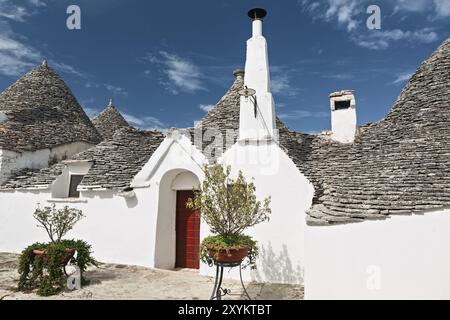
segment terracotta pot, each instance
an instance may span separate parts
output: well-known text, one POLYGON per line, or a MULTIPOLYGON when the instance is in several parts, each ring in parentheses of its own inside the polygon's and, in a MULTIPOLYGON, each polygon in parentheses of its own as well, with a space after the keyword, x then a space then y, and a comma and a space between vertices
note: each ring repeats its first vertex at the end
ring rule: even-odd
POLYGON ((214 249, 210 249, 208 248, 209 255, 217 262, 222 263, 239 263, 243 261, 247 256, 249 251, 249 247, 245 246, 241 246, 243 247, 233 247, 228 249, 222 249, 218 251, 214 249))
MULTIPOLYGON (((61 264, 63 265, 67 265, 70 260, 74 255, 76 251, 77 250, 73 249, 66 248, 65 251, 66 251, 65 255, 61 258, 61 264)), ((43 256, 43 259, 44 263, 48 262, 48 255, 47 257, 48 250, 33 250, 33 254, 43 256)))

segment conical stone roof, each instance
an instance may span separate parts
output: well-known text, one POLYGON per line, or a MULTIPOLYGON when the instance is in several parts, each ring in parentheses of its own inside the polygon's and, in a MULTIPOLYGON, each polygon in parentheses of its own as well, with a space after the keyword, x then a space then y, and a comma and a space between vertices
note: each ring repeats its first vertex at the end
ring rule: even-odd
POLYGON ((15 151, 34 151, 74 142, 84 142, 92 144, 97 144, 102 140, 100 135, 87 116, 68 87, 55 71, 45 63, 32 70, 3 92, 0 96, 0 114, 2 119, 0 123, 0 148, 15 151))
POLYGON ((107 107, 100 114, 95 117, 92 121, 98 132, 102 135, 103 139, 111 139, 116 131, 121 128, 125 127, 129 127, 129 125, 122 115, 112 103, 112 100, 107 107))
POLYGON ((291 156, 299 168, 313 182, 316 192, 312 208, 308 211, 310 224, 330 224, 362 221, 366 219, 381 219, 398 214, 403 215, 446 207, 450 204, 450 40, 448 38, 418 69, 408 83, 395 104, 385 119, 367 126, 356 138, 354 144, 339 144, 321 137, 308 136, 295 133, 292 138, 291 156))

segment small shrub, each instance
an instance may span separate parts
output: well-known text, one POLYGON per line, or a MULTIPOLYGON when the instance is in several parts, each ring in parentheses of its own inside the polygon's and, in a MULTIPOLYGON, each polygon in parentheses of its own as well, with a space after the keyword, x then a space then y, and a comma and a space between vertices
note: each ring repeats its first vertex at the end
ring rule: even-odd
POLYGON ((37 294, 43 296, 55 295, 64 289, 66 278, 64 272, 65 264, 69 258, 68 250, 75 250, 76 255, 70 258, 68 262, 77 266, 80 270, 81 284, 85 286, 88 282, 83 275, 87 268, 91 265, 97 266, 97 262, 92 256, 91 246, 87 243, 81 240, 61 240, 68 231, 72 230, 76 223, 84 217, 81 210, 70 208, 66 206, 64 208, 57 210, 55 205, 49 207, 37 208, 33 216, 39 223, 38 227, 44 228, 51 241, 48 243, 36 243, 29 246, 23 250, 20 259, 18 269, 20 276, 18 287, 19 291, 29 291, 37 289, 37 294), (44 251, 44 254, 34 254, 34 250, 44 251))
POLYGON ((213 257, 209 257, 208 250, 213 249, 217 251, 227 250, 231 247, 240 247, 245 246, 249 248, 249 253, 243 267, 249 266, 253 269, 256 268, 255 262, 258 254, 258 250, 257 243, 250 237, 243 234, 245 230, 258 224, 269 220, 271 212, 270 206, 271 198, 269 197, 265 198, 262 202, 258 200, 255 194, 256 188, 253 182, 247 182, 240 170, 236 179, 231 179, 231 166, 224 168, 220 165, 204 168, 205 178, 200 186, 199 190, 194 190, 194 198, 188 200, 187 205, 188 208, 199 210, 202 218, 208 225, 213 236, 205 238, 202 242, 201 247, 201 258, 203 262, 210 263, 213 257))

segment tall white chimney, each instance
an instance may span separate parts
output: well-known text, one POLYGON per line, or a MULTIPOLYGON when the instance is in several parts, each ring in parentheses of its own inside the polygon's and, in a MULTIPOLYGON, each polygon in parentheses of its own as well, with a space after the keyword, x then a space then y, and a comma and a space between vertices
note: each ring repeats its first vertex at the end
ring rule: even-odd
POLYGON ((356 104, 355 97, 352 90, 345 90, 330 94, 330 101, 332 125, 332 139, 338 142, 345 143, 351 143, 354 141, 357 127, 356 104))
POLYGON ((245 68, 245 78, 244 83, 247 88, 257 91, 253 97, 246 97, 242 96, 240 102, 240 125, 239 140, 268 140, 277 139, 274 102, 270 89, 270 79, 268 58, 267 43, 262 32, 263 19, 267 13, 264 9, 257 8, 249 11, 248 15, 253 20, 252 25, 252 36, 247 42, 247 52, 245 68))

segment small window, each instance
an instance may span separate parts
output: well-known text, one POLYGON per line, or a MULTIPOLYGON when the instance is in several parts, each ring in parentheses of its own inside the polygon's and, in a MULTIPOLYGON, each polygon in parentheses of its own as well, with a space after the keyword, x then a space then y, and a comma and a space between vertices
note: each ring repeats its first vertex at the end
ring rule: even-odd
POLYGON ((78 198, 80 197, 80 193, 81 192, 77 191, 77 188, 80 184, 84 176, 82 175, 71 175, 70 178, 69 197, 70 198, 78 198))
POLYGON ((351 104, 351 102, 350 100, 347 100, 343 101, 335 101, 335 110, 342 110, 350 108, 351 104))

